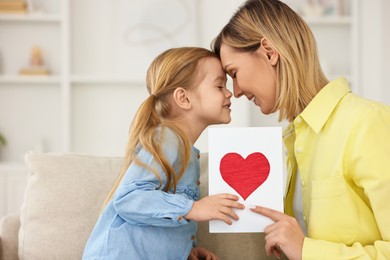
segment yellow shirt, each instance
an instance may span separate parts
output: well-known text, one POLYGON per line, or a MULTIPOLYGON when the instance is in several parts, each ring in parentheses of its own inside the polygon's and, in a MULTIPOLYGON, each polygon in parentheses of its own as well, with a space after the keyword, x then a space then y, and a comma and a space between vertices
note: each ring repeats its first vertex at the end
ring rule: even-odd
POLYGON ((366 100, 351 93, 349 86, 344 77, 331 82, 321 90, 305 109, 287 128, 284 133, 284 142, 288 152, 287 164, 288 174, 288 188, 285 206, 286 213, 292 215, 292 203, 296 170, 300 170, 300 182, 302 186, 303 211, 308 233, 303 246, 302 259, 390 259, 390 107, 382 104, 366 100))

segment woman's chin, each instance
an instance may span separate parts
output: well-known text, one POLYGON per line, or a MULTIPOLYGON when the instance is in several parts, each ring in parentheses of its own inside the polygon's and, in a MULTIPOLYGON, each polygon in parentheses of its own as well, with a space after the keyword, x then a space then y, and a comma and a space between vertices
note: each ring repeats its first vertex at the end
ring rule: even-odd
POLYGON ((260 111, 265 115, 270 115, 272 113, 272 109, 268 109, 263 107, 258 106, 260 111))

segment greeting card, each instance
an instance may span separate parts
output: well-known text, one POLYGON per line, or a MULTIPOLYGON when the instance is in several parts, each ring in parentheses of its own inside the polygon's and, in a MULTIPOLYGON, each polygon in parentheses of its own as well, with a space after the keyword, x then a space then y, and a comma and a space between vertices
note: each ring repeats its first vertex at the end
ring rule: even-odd
POLYGON ((271 208, 283 212, 283 170, 282 147, 282 129, 279 127, 234 127, 230 128, 209 128, 209 195, 221 193, 229 193, 234 194, 240 197, 239 201, 247 207, 243 210, 234 210, 240 219, 231 225, 219 220, 210 221, 210 233, 263 232, 265 227, 273 222, 270 219, 255 213, 249 209, 251 205, 258 205, 271 208))

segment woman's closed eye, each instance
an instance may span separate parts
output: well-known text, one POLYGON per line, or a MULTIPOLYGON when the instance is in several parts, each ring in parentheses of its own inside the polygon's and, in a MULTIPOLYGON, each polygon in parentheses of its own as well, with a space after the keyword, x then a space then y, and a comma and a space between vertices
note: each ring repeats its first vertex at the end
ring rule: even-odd
POLYGON ((232 71, 226 73, 233 79, 237 77, 236 76, 237 72, 235 70, 234 72, 232 71))

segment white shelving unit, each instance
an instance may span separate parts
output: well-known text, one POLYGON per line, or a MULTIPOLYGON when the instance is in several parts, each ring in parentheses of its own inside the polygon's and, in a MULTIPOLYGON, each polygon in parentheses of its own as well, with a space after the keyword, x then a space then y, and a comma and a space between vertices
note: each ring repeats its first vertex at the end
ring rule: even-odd
POLYGON ((139 105, 146 96, 145 79, 147 66, 158 53, 172 46, 197 45, 196 0, 171 1, 170 6, 166 6, 166 1, 145 0, 136 3, 129 1, 57 0, 36 0, 42 12, 23 15, 0 15, 0 132, 6 137, 8 145, 2 149, 2 156, 0 160, 22 162, 24 153, 29 150, 41 150, 47 152, 75 152, 102 155, 123 155, 129 124, 139 105), (45 61, 52 73, 47 77, 22 77, 17 74, 20 68, 28 64, 30 48, 34 45, 41 47, 45 61))
POLYGON ((122 77, 99 76, 81 76, 73 75, 71 78, 71 82, 74 84, 111 84, 111 83, 115 84, 136 85, 142 85, 145 83, 141 81, 137 81, 130 78, 122 77))
MULTIPOLYGON (((334 13, 330 14, 308 16, 303 15, 305 20, 311 28, 315 36, 317 43, 321 62, 325 73, 330 80, 344 75, 350 82, 353 88, 356 86, 359 81, 358 76, 358 59, 357 61, 359 47, 358 14, 360 0, 343 0, 341 1, 333 1, 336 7, 334 13)), ((332 3, 332 1, 328 1, 328 3, 332 3)), ((302 4, 302 1, 296 1, 299 2, 302 4)))
MULTIPOLYGON (((344 17, 331 17, 305 18, 311 28, 316 38, 321 62, 325 73, 330 80, 334 79, 340 76, 345 76, 350 82, 353 88, 359 80, 358 79, 357 53, 359 41, 358 42, 357 20, 354 13, 352 13, 344 17)), ((357 5, 357 1, 353 3, 357 5)))
POLYGON ((62 79, 58 76, 41 76, 43 77, 37 76, 22 76, 24 77, 13 75, 8 75, 4 76, 0 76, 0 84, 51 84, 60 84, 62 79))
POLYGON ((347 25, 347 26, 351 25, 352 21, 352 17, 348 16, 332 16, 326 17, 328 16, 324 16, 320 17, 305 17, 305 21, 311 26, 322 25, 322 26, 327 25, 331 25, 338 26, 347 25))
POLYGON ((28 14, 1 14, 0 19, 0 21, 10 21, 31 22, 42 22, 47 23, 45 22, 61 23, 63 16, 62 16, 58 14, 45 14, 39 13, 35 14, 31 13, 26 13, 28 14))
POLYGON ((67 32, 69 17, 67 11, 68 0, 40 2, 44 12, 23 14, 0 14, 0 132, 7 138, 7 146, 0 151, 0 217, 7 214, 18 214, 23 199, 25 186, 27 182, 27 170, 23 161, 25 151, 30 150, 41 151, 46 143, 53 150, 68 150, 69 106, 69 98, 65 95, 69 88, 68 73, 68 58, 69 41, 67 32), (43 51, 44 61, 51 71, 50 76, 19 76, 19 70, 29 65, 30 51, 33 46, 39 46, 43 51))
POLYGON ((68 120, 66 116, 69 109, 64 93, 68 85, 66 78, 68 63, 66 59, 69 39, 66 32, 68 21, 67 9, 68 1, 62 0, 60 1, 40 1, 42 12, 22 14, 0 14, 0 59, 0 132, 7 138, 7 146, 1 150, 2 157, 1 161, 15 162, 22 164, 25 151, 34 149, 39 150, 46 144, 53 150, 67 150, 67 136, 68 120), (51 74, 47 76, 18 76, 20 69, 28 66, 32 46, 38 46, 42 49, 45 64, 49 67, 51 74))

